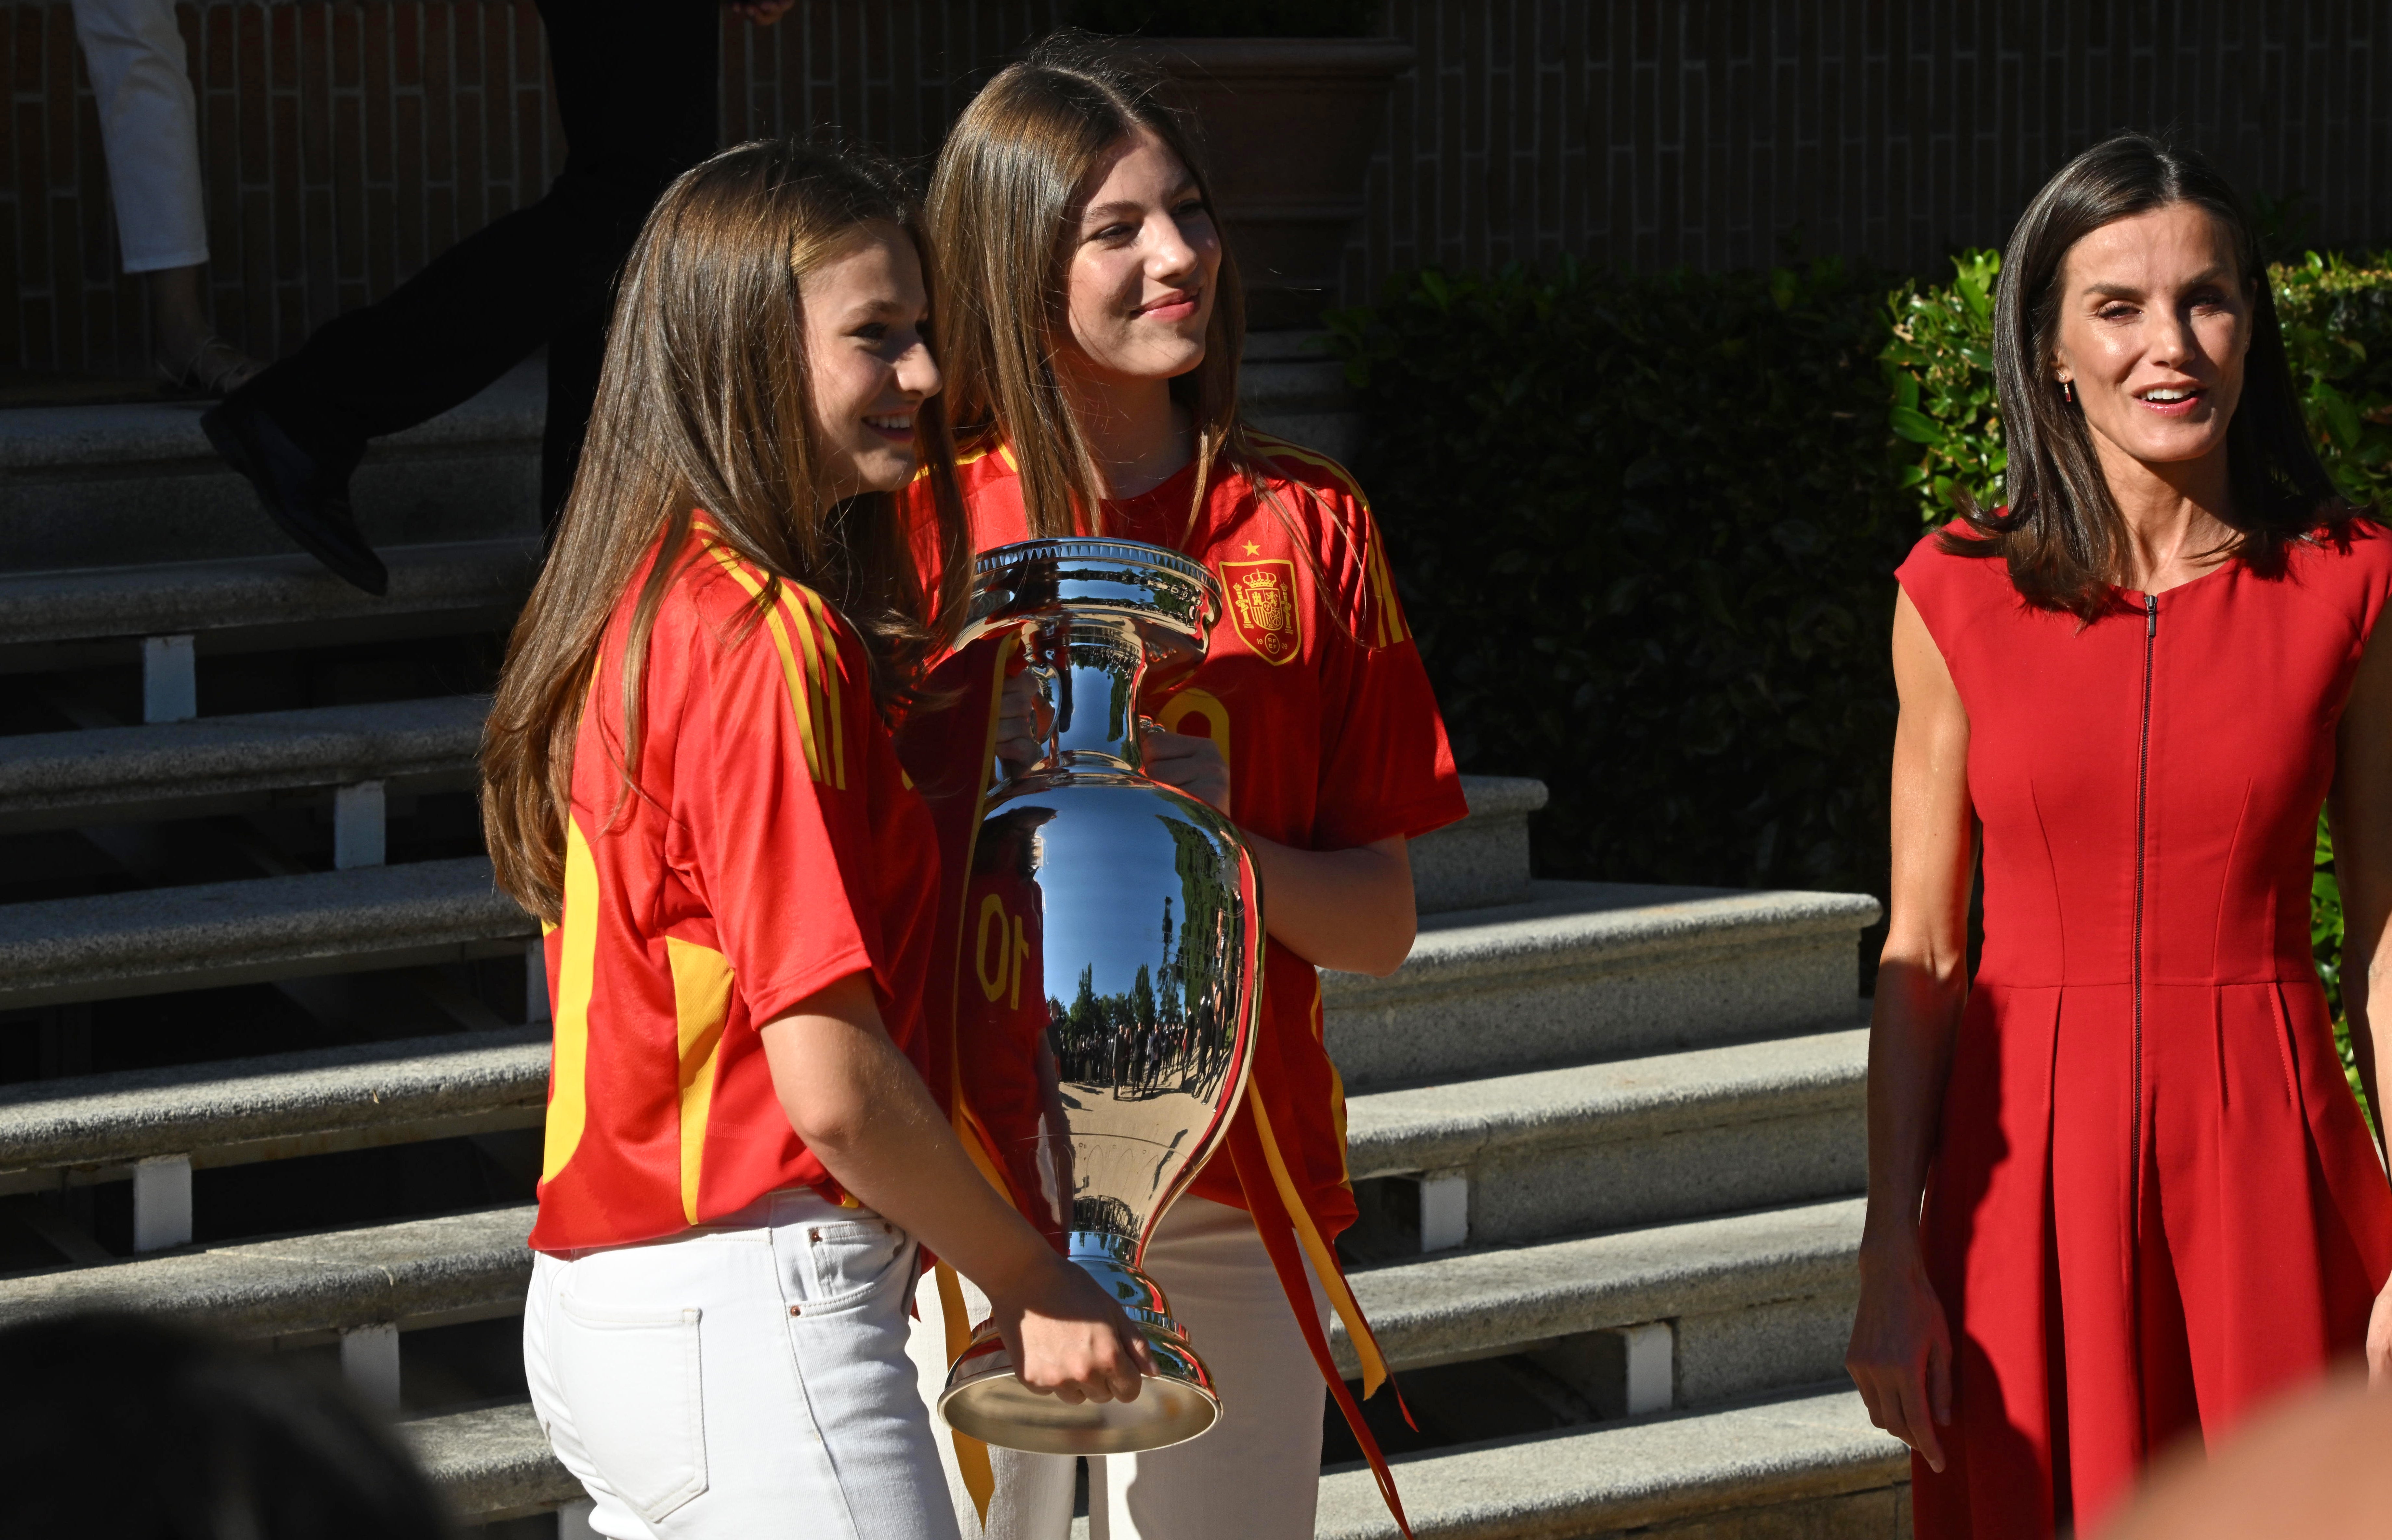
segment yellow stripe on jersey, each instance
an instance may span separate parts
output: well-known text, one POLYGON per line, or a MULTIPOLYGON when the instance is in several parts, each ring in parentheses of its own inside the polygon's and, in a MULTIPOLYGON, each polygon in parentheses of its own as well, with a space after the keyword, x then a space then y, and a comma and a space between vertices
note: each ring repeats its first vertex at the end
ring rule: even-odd
POLYGON ((1370 506, 1369 500, 1357 480, 1343 463, 1331 457, 1278 436, 1249 430, 1248 438, 1261 455, 1269 459, 1288 459, 1329 472, 1347 493, 1366 511, 1370 506))
POLYGON ((838 662, 836 624, 826 602, 813 590, 785 584, 782 588, 782 602, 800 624, 801 633, 808 638, 809 656, 820 662, 816 674, 827 710, 830 741, 829 757, 834 786, 845 790, 843 725, 843 705, 838 662))
MULTIPOLYGON (((820 653, 811 633, 801 628, 806 662, 800 664, 780 608, 767 610, 763 619, 777 651, 809 773, 816 783, 844 786, 843 764, 832 762, 817 738, 816 722, 824 711, 819 690, 820 653)), ((717 563, 753 596, 760 597, 763 586, 727 548, 710 547, 717 563)), ((839 747, 834 718, 832 752, 839 747)), ((781 584, 785 603, 790 584, 781 584)))
POLYGON ((575 1154, 587 1122, 587 1068, 590 1007, 592 992, 598 923, 599 883, 593 856, 577 821, 567 814, 561 951, 553 1015, 551 1093, 545 1125, 541 1184, 553 1181, 575 1154))
MULTIPOLYGON (((1384 555, 1383 539, 1373 539, 1366 559, 1366 581, 1376 615, 1367 645, 1380 649, 1411 638, 1384 555)), ((1249 430, 1249 438, 1265 458, 1288 459, 1326 471, 1367 514, 1370 501, 1350 472, 1335 459, 1273 435, 1249 430)))
POLYGON ((678 1033, 681 1197, 687 1223, 698 1223, 703 1156, 715 1079, 716 1058, 730 1006, 734 971, 721 951, 668 936, 667 953, 673 984, 678 1033))

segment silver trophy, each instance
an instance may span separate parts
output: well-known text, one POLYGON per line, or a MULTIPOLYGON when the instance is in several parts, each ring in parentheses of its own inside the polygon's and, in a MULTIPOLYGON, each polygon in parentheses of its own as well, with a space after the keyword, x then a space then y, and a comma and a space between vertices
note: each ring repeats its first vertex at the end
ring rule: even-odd
POLYGON ((1019 1206, 1117 1300, 1149 1342, 1155 1368, 1136 1402, 1070 1404, 1023 1387, 994 1324, 982 1323, 952 1367, 938 1406, 951 1426, 993 1444, 1042 1454, 1097 1455, 1160 1448, 1203 1433, 1220 1412, 1211 1378, 1140 1260, 1162 1215, 1225 1135, 1244 1090, 1261 985, 1264 931, 1255 874, 1237 829, 1211 807, 1141 774, 1140 695, 1194 669, 1222 600, 1204 566, 1162 547, 1093 537, 1017 543, 979 557, 969 640, 1013 633, 1051 719, 1042 757, 991 796, 977 832, 963 918, 956 1046, 960 1080, 1019 1206))

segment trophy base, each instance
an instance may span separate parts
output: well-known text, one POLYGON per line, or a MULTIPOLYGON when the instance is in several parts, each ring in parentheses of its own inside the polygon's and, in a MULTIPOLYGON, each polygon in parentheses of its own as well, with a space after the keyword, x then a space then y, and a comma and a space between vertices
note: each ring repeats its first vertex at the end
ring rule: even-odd
POLYGON ((1140 1325, 1159 1372, 1145 1377, 1136 1401, 1067 1404, 1053 1395, 1032 1391, 1016 1377, 1010 1354, 991 1326, 982 1326, 952 1373, 938 1404, 941 1416, 955 1429, 993 1445, 1040 1454, 1083 1456, 1144 1452, 1186 1442, 1208 1430, 1219 1417, 1219 1403, 1185 1341, 1140 1325))
POLYGON ((1219 1403, 1207 1370, 1171 1315, 1158 1286, 1130 1261, 1130 1244, 1118 1237, 1076 1231, 1071 1237, 1071 1259, 1096 1277, 1119 1302, 1147 1343, 1155 1372, 1145 1376, 1136 1401, 1070 1404, 1026 1387, 1016 1376, 1011 1354, 992 1323, 982 1323, 951 1369, 937 1407, 951 1427, 989 1444, 1033 1453, 1078 1456, 1143 1452, 1186 1442, 1208 1430, 1219 1417, 1219 1403))

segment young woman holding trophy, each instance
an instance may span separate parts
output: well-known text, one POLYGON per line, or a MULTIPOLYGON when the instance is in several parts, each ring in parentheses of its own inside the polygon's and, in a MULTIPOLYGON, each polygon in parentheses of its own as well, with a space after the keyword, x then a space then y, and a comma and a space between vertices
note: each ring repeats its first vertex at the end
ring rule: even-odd
POLYGON ((656 204, 622 278, 589 442, 550 558, 514 636, 484 744, 485 823, 500 886, 545 920, 555 1046, 525 1339, 531 1397, 557 1455, 594 1498, 596 1531, 616 1536, 747 1536, 797 1532, 952 1540, 957 1533, 904 1347, 917 1236, 983 1286, 1024 1382, 1070 1402, 1136 1396, 1148 1354, 1118 1309, 987 1185, 924 1084, 922 990, 936 885, 927 811, 897 763, 884 715, 907 702, 962 593, 963 528, 926 330, 930 289, 916 214, 894 175, 875 162, 784 144, 748 144, 687 172, 656 204), (928 466, 915 521, 942 555, 923 583, 889 496, 928 466))
MULTIPOLYGON (((1070 44, 1049 44, 996 76, 967 110, 942 149, 930 195, 931 233, 950 285, 940 332, 973 548, 1082 536, 1156 547, 1214 589, 1221 608, 1192 678, 1136 703, 1155 719, 1141 740, 1144 773, 1226 812, 1242 836, 1263 891, 1268 960, 1245 1093, 1230 1108, 1222 1145, 1152 1228, 1144 1263, 1218 1386, 1219 1421, 1191 1443, 1091 1461, 1090 1510, 1113 1538, 1294 1540, 1312 1534, 1325 1389, 1332 1388, 1383 1472, 1326 1349, 1327 1312, 1343 1315, 1374 1391, 1385 1371, 1331 1248, 1357 1213, 1345 1169, 1342 1092, 1322 1042, 1318 967, 1385 975, 1408 955, 1417 925, 1405 842, 1466 814, 1447 741, 1365 498, 1346 471, 1327 458, 1242 426, 1235 384, 1243 325, 1242 294, 1190 139, 1144 79, 1070 44)), ((959 1444, 951 1475, 968 1534, 982 1510, 990 1540, 1060 1540, 1072 1520, 1072 1459, 959 1444)), ((1085 1027, 1156 1014, 1138 985, 1108 1015, 1058 992, 1048 965, 1050 1004, 1020 992, 1053 1027, 1050 1080, 1112 1077, 1110 1096, 1133 1102, 1174 1082, 1151 1057, 1123 1061, 1138 1027, 1085 1027)), ((1017 760, 1040 753, 1020 692, 983 689, 964 706, 989 718, 984 740, 1017 760)), ((934 1395, 957 1348, 931 1328, 915 1351, 934 1395)), ((964 936, 958 998, 982 960, 964 936)), ((959 1076, 958 1120, 969 1119, 976 1085, 959 1076)), ((988 1150, 992 1181, 1005 1180, 1007 1152, 988 1150)), ((1173 910, 1164 907, 1163 968, 1168 972, 1173 910)), ((936 488, 923 480, 914 500, 928 515, 936 488)), ((941 1303, 925 1287, 923 1320, 939 1321, 941 1303)), ((1028 848, 1029 824, 994 836, 1028 848)))

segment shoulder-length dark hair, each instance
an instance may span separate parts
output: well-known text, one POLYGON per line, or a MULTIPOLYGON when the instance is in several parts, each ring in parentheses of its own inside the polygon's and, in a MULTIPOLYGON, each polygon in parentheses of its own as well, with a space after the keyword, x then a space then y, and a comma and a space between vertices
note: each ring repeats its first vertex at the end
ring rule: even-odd
POLYGON ((891 164, 868 153, 762 140, 725 150, 680 176, 651 211, 620 281, 585 448, 545 566, 514 630, 482 743, 483 823, 500 887, 551 922, 561 913, 565 840, 576 736, 584 705, 621 711, 620 794, 636 791, 645 654, 668 587, 689 560, 692 515, 704 510, 719 541, 770 576, 747 613, 760 622, 786 581, 815 591, 856 629, 866 645, 874 699, 885 706, 906 698, 965 602, 968 550, 942 402, 933 395, 916 411, 939 570, 924 583, 891 496, 826 497, 812 419, 801 278, 875 226, 897 226, 914 243, 936 316, 942 289, 913 197, 891 164), (591 702, 591 681, 612 615, 651 550, 661 552, 639 588, 630 621, 619 702, 591 702))
POLYGON ((1975 536, 1947 532, 1940 543, 1955 554, 2004 558, 2020 596, 2036 607, 2068 611, 2089 622, 2117 608, 2114 589, 2132 572, 2130 535, 2111 493, 2082 411, 2067 400, 2052 370, 2062 306, 2061 278, 2067 254, 2084 237, 2111 223, 2170 205, 2190 204, 2206 210, 2226 230, 2252 318, 2242 389, 2227 437, 2231 507, 2220 513, 2236 534, 2224 550, 2263 574, 2282 570, 2288 544, 2320 532, 2337 533, 2358 511, 2339 493, 2321 464, 2298 407, 2256 228, 2231 187, 2204 159, 2146 135, 2123 133, 2081 152, 2041 189, 2016 226, 2004 254, 1995 304, 1993 365, 2007 447, 2007 508, 1984 511, 1963 500, 1961 515, 1975 536))
MULTIPOLYGON (((1209 211, 1216 205, 1200 148, 1182 117, 1161 99, 1163 74, 1087 34, 1067 29, 1051 35, 982 87, 951 130, 938 158, 928 197, 929 223, 950 285, 940 334, 950 418, 960 438, 999 437, 1009 443, 1018 465, 1028 533, 1043 538, 1092 531, 1104 486, 1092 450, 1057 375, 1055 358, 1068 343, 1066 274, 1078 220, 1107 152, 1140 129, 1152 133, 1186 168, 1209 211)), ((1199 507, 1216 462, 1252 467, 1238 413, 1238 369, 1244 330, 1243 293, 1236 265, 1224 244, 1202 364, 1169 387, 1194 421, 1199 507)))

